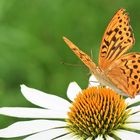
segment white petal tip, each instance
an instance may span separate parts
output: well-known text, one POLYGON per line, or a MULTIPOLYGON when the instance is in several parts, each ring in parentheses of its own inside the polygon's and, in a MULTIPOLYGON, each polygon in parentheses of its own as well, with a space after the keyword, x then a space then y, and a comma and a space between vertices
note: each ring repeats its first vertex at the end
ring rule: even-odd
POLYGON ((74 81, 72 82, 70 82, 69 86, 77 86, 78 84, 74 81))
POLYGON ((67 92, 67 96, 72 102, 76 96, 79 92, 81 92, 82 89, 80 87, 76 82, 71 82, 68 87, 67 92))
POLYGON ((99 82, 94 75, 91 75, 89 79, 89 87, 95 86, 99 86, 101 84, 99 82))
POLYGON ((21 89, 24 88, 28 87, 27 86, 23 84, 20 85, 21 89))
POLYGON ((82 90, 81 89, 79 85, 74 81, 75 82, 71 82, 68 87, 69 90, 74 89, 78 91, 78 92, 82 90))

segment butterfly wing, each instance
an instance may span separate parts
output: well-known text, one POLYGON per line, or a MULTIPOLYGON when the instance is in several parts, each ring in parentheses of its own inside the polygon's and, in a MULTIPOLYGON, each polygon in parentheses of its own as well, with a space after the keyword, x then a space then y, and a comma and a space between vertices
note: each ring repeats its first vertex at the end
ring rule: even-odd
POLYGON ((87 54, 82 51, 74 44, 68 39, 65 37, 63 37, 63 38, 65 42, 68 46, 78 57, 92 72, 96 69, 96 65, 87 54))
POLYGON ((136 97, 134 96, 140 92, 140 53, 130 53, 125 55, 124 55, 112 64, 109 70, 108 71, 107 76, 113 84, 114 85, 119 89, 123 91, 126 94, 131 97, 136 97))
POLYGON ((132 32, 132 29, 129 23, 129 19, 128 15, 125 11, 125 9, 120 9, 114 16, 107 27, 107 28, 105 32, 101 43, 99 57, 99 67, 103 70, 105 71, 110 66, 113 61, 118 59, 130 48, 131 48, 134 43, 134 36, 132 32))

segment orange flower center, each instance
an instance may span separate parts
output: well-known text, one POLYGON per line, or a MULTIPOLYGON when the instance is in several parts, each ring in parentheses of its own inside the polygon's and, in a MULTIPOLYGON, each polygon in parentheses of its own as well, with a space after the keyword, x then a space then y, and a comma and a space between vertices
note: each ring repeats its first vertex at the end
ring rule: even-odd
POLYGON ((92 137, 95 138, 99 135, 107 135, 105 134, 111 135, 112 131, 122 127, 126 120, 128 116, 128 111, 126 111, 127 106, 124 99, 119 95, 110 89, 105 88, 101 87, 92 87, 84 90, 80 93, 77 96, 72 104, 70 108, 70 112, 68 112, 69 119, 67 120, 69 128, 69 129, 77 135, 81 136, 84 138, 92 137))

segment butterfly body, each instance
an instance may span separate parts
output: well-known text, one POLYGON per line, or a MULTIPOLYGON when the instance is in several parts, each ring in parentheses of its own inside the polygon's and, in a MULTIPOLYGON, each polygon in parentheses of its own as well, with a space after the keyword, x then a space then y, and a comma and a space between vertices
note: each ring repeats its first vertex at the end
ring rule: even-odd
POLYGON ((131 26, 130 26, 128 14, 125 11, 125 9, 121 8, 113 17, 108 25, 103 37, 100 48, 98 64, 98 67, 87 54, 82 51, 74 44, 71 41, 64 37, 63 39, 70 48, 81 60, 89 69, 91 72, 97 79, 102 85, 106 85, 110 87, 119 93, 127 96, 134 97, 138 94, 140 93, 140 53, 136 53, 134 52, 126 54, 127 50, 131 48, 134 44, 135 41, 131 26))
POLYGON ((92 73, 100 83, 103 87, 104 85, 110 87, 115 91, 120 94, 125 96, 126 94, 121 90, 117 87, 117 85, 112 84, 111 80, 107 77, 107 73, 106 73, 103 71, 98 67, 96 67, 94 71, 93 73, 92 71, 92 73))

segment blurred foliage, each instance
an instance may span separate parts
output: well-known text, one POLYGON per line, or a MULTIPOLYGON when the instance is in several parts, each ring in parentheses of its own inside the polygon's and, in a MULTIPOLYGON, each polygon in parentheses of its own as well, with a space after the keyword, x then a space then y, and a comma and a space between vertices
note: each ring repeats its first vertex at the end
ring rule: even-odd
MULTIPOLYGON (((127 9, 131 18, 131 23, 135 34, 136 42, 135 47, 131 50, 135 51, 139 51, 138 46, 140 46, 140 42, 138 38, 140 34, 140 15, 139 11, 140 5, 140 0, 122 0, 117 1, 107 0, 72 0, 68 1, 64 0, 21 0, 23 1, 15 0, 0 0, 0 75, 0 106, 34 106, 23 98, 20 92, 20 84, 25 84, 31 87, 33 87, 49 93, 58 95, 62 97, 66 98, 66 90, 69 82, 74 81, 78 82, 81 87, 83 88, 87 86, 89 72, 88 70, 71 51, 65 44, 62 39, 62 36, 66 36, 70 39, 82 49, 90 55, 92 50, 93 59, 97 63, 100 43, 105 29, 110 19, 118 9, 122 7, 127 9), (69 66, 62 63, 69 63, 74 66, 69 66)), ((0 117, 1 128, 15 121, 15 118, 11 119, 4 117, 0 117)))

